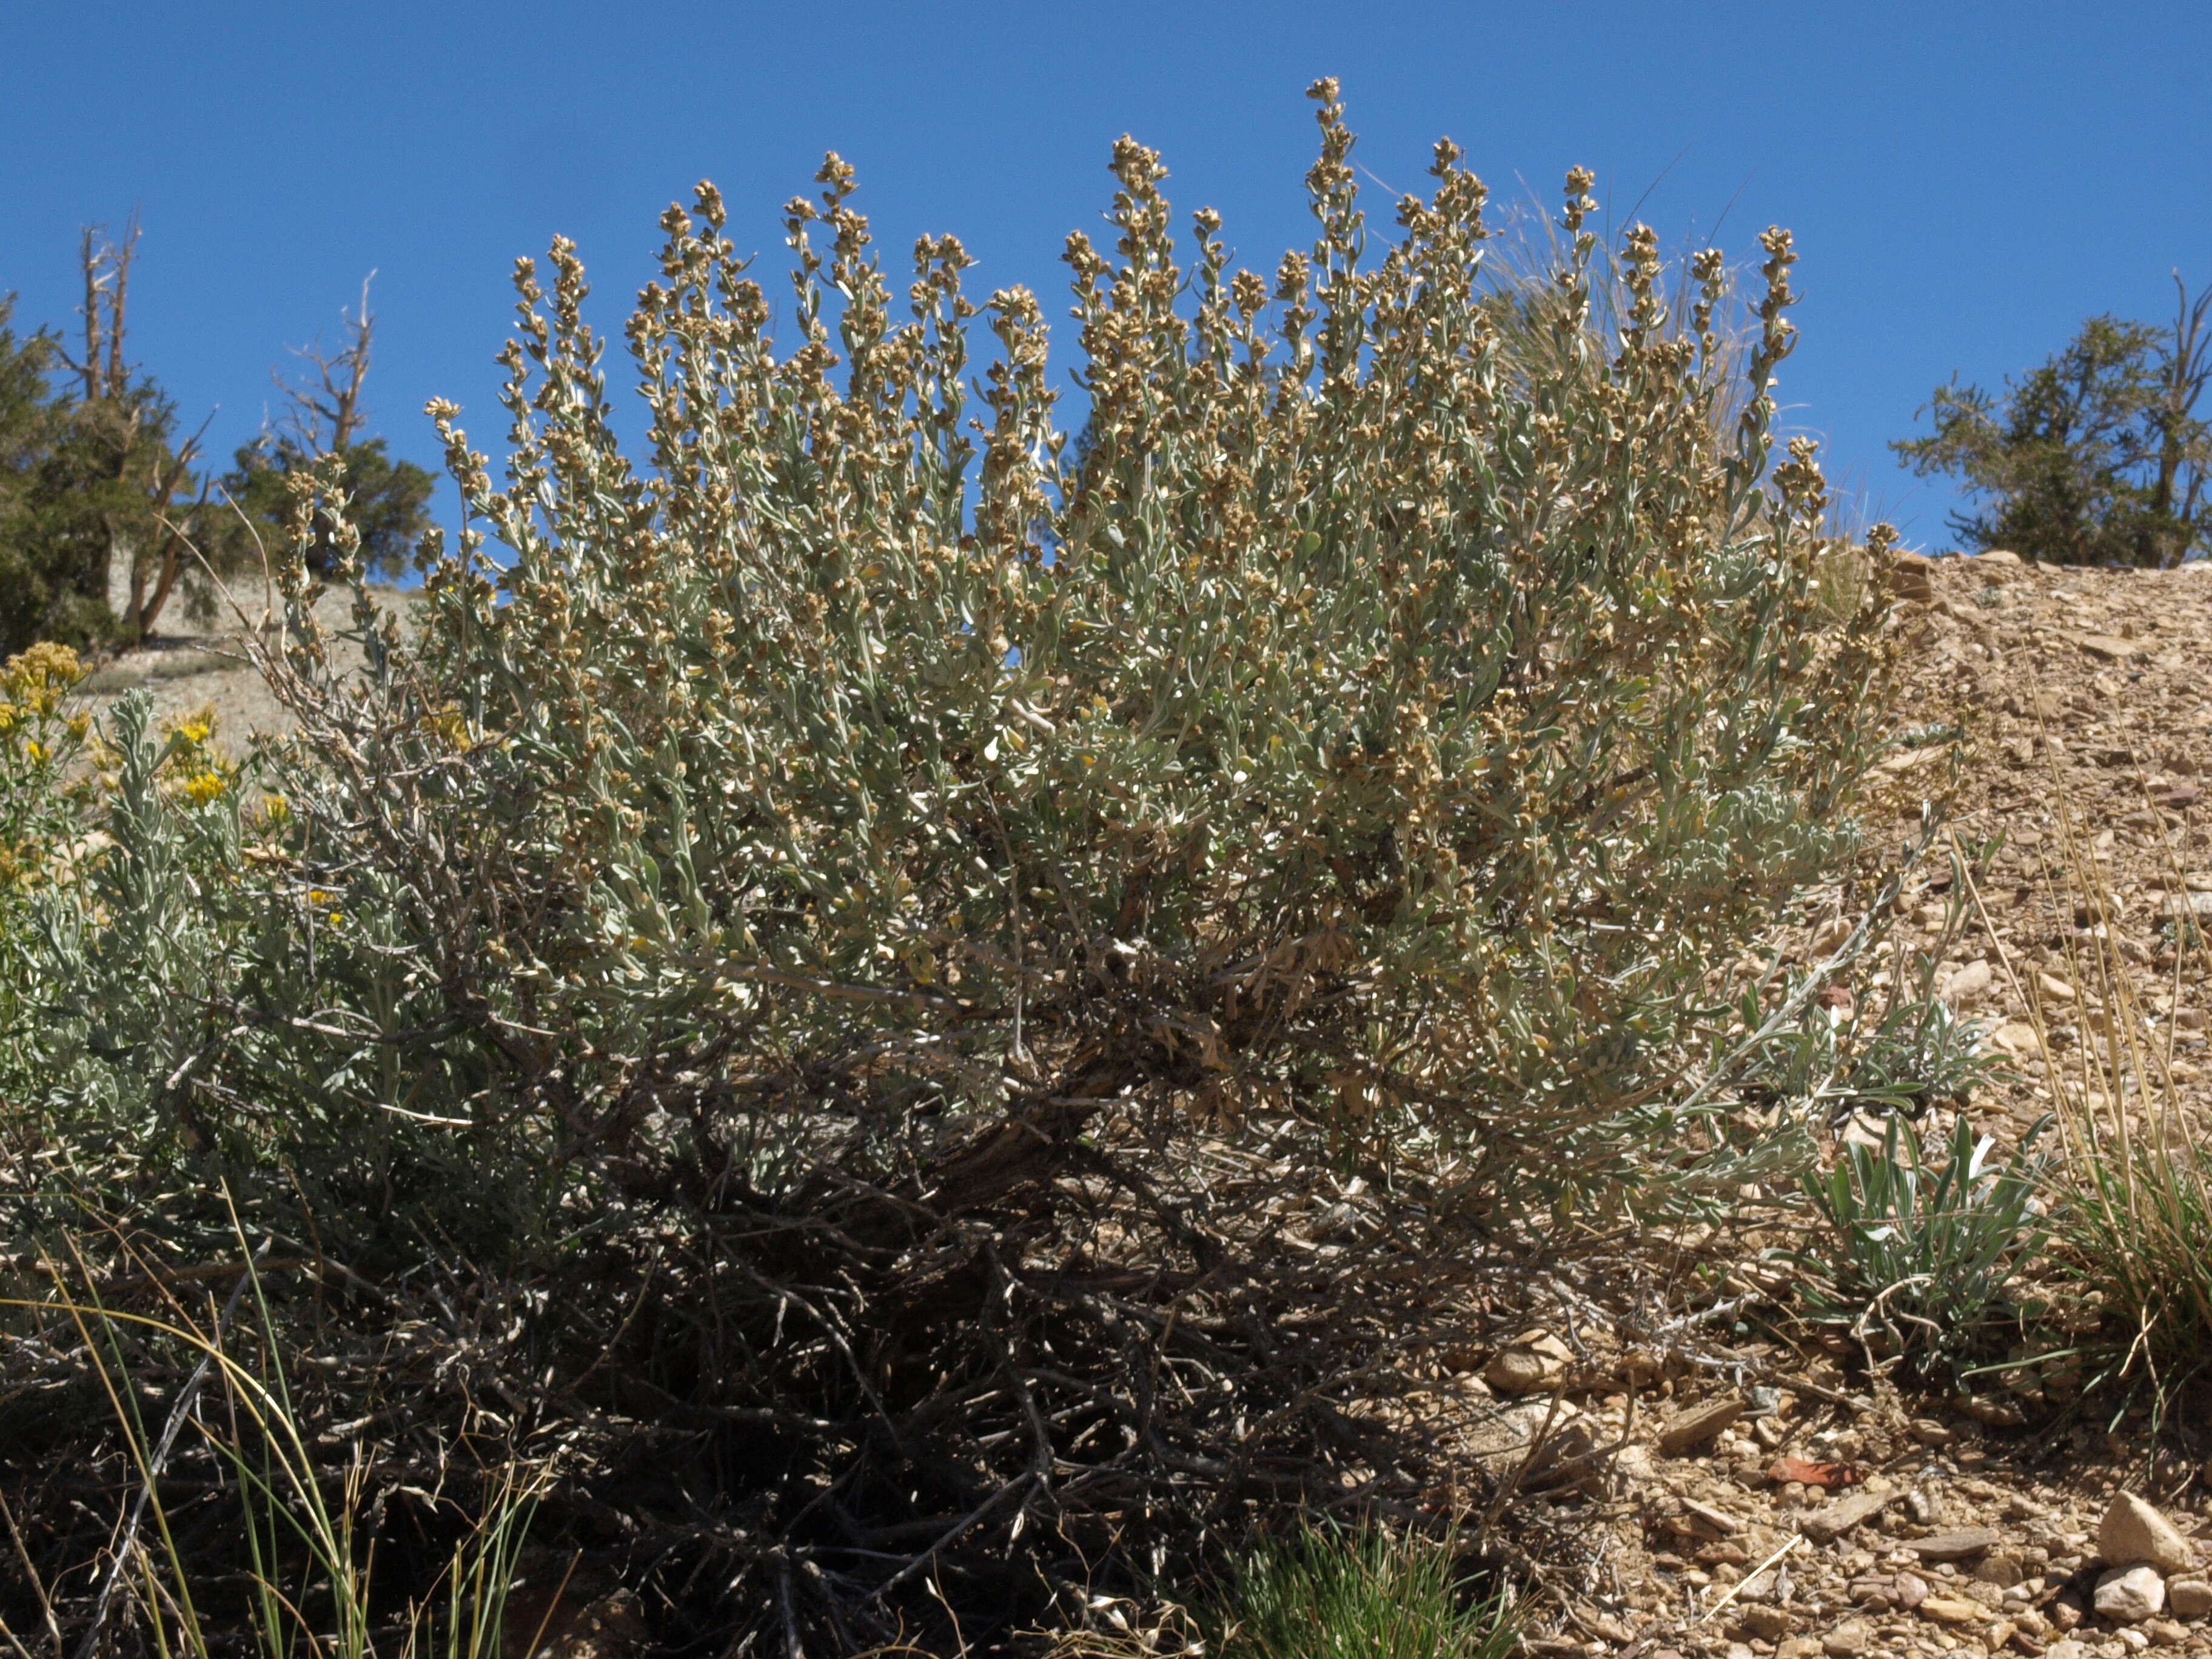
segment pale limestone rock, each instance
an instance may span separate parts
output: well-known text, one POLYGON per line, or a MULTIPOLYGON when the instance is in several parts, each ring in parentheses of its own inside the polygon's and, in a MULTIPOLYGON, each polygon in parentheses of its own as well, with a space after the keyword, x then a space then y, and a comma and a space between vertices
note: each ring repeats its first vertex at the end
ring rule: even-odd
POLYGON ((2093 1601, 2096 1613, 2118 1625, 2136 1625, 2159 1613, 2165 1607, 2166 1583, 2155 1567, 2146 1563, 2132 1566, 2111 1568, 2100 1576, 2093 1601))
POLYGON ((1968 963, 1947 979, 1941 988, 1940 995, 1944 1001, 1954 1006, 1964 1006, 1978 1000, 1989 990, 1993 981, 1993 970, 1986 959, 1968 963))
POLYGON ((2193 1620, 2212 1614, 2212 1583, 2203 1578, 2186 1577, 2172 1579, 2167 1585, 2169 1605, 2176 1618, 2193 1620))
POLYGON ((2187 1574, 2197 1565, 2195 1547, 2161 1512, 2134 1493, 2124 1491, 2113 1501, 2099 1524, 2096 1539, 2100 1556, 2113 1568, 2127 1568, 2140 1563, 2151 1563, 2163 1574, 2187 1574))

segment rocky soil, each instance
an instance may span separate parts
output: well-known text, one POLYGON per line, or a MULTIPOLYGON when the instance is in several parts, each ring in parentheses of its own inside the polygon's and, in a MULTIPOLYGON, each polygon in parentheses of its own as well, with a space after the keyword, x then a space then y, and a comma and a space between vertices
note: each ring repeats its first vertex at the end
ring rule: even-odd
MULTIPOLYGON (((2176 948, 2191 923, 2212 921, 2212 565, 2168 572, 2070 570, 1987 558, 1908 562, 1899 621, 1907 653, 1908 718, 1936 724, 1964 720, 1971 747, 1954 819, 1960 842, 1971 846, 2003 838, 1989 873, 1968 896, 1951 895, 1939 861, 1915 885, 1898 949, 1939 949, 1947 994, 1962 1010, 1999 1021, 1992 1037, 2032 1075, 2042 1071, 2037 1017, 2062 1071, 2076 1069, 2100 956, 2123 963, 2156 1042, 2149 1091, 2172 1090, 2193 1120, 2209 1104, 2206 952, 2176 948), (1954 937, 1942 937, 1947 908, 1956 896, 1966 915, 1954 937)), ((2001 1103, 2014 1130, 2053 1105, 2045 1081, 2023 1081, 2001 1103)), ((1938 787, 1942 757, 1935 745, 1903 751, 1890 763, 1938 787)), ((1906 791, 1901 810, 1917 811, 1916 792, 1906 791)))
POLYGON ((2116 1659, 2154 1645, 2195 1655, 2212 1651, 2212 1546, 2203 1484, 2152 1455, 2147 1423, 2128 1418, 2115 1434, 2085 1417, 2056 1433, 2003 1400, 1906 1401, 1883 1387, 1862 1394, 1842 1374, 1814 1368, 1756 1342, 1723 1353, 1774 1383, 1734 1387, 1723 1377, 1682 1377, 1647 1404, 1620 1384, 1563 1412, 1567 1452, 1592 1440, 1626 1443, 1571 1491, 1523 1500, 1550 1510, 1554 1546, 1544 1572, 1553 1616, 1528 1647, 1547 1659, 1627 1653, 1844 1659, 1875 1653, 2116 1659), (2129 1490, 2128 1481, 2158 1482, 2158 1505, 2129 1490))
MULTIPOLYGON (((2212 1439, 2202 1396, 2188 1396, 2155 1432, 2147 1397, 2081 1401, 2015 1372, 1980 1396, 1902 1395, 1843 1352, 1727 1332, 1726 1322, 1622 1322, 1620 1297, 1590 1298, 1557 1285, 1548 1320, 1455 1386, 1493 1401, 1484 1428, 1499 1465, 1516 1468, 1551 1426, 1524 1479, 1538 1527, 1524 1538, 1548 1604, 1528 1647, 1539 1656, 1842 1659, 1881 1653, 2114 1659, 2150 1648, 2212 1655, 2212 1439)), ((2000 556, 1905 561, 1896 577, 1908 720, 1933 738, 1963 724, 1967 740, 1952 826, 1966 853, 2003 841, 1969 891, 1955 892, 1948 858, 1924 859, 1906 886, 1875 988, 1921 951, 1939 957, 1938 984, 2014 1071, 1963 1105, 1978 1128, 2010 1141, 2065 1102, 2108 1104, 2097 1037, 2116 967, 2148 1041, 2141 1070, 2119 1080, 2131 1115, 2179 1109, 2201 1135, 2212 1106, 2208 954, 2181 937, 2212 900, 2212 568, 2149 574, 2052 568, 2000 556)), ((1921 800, 1948 787, 1948 744, 1899 746, 1884 764, 1898 843, 1917 832, 1921 800)), ((1771 1283, 1742 1258, 1752 1237, 1672 1241, 1750 1302, 1771 1283)), ((1844 918, 1811 913, 1781 941, 1801 961, 1832 947, 1844 918)))

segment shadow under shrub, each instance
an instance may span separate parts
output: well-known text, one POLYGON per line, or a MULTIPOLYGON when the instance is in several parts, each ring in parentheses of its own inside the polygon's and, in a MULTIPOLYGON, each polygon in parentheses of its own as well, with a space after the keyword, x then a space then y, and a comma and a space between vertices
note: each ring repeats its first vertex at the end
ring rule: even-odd
MULTIPOLYGON (((1354 1419, 1472 1236, 1626 1205, 1702 1144, 1667 1102, 1708 1023, 1707 972, 1853 845, 1848 807, 1881 705, 1874 601, 1839 616, 1810 445, 1773 465, 1768 377, 1790 344, 1788 235, 1772 230, 1753 337, 1735 343, 1720 255, 1698 254, 1672 313, 1653 234, 1637 227, 1615 266, 1587 228, 1589 175, 1571 174, 1555 269, 1486 272, 1482 185, 1440 143, 1431 196, 1395 204, 1400 234, 1372 259, 1334 83, 1321 83, 1315 244, 1266 275, 1233 269, 1211 211, 1179 255, 1154 153, 1116 145, 1112 250, 1068 240, 1089 427, 1079 464, 1055 422, 1041 306, 1021 289, 969 300, 956 240, 921 240, 902 316, 837 159, 789 212, 794 334, 781 356, 711 186, 679 211, 626 334, 652 424, 624 450, 574 251, 556 242, 550 290, 525 261, 501 477, 434 405, 468 514, 458 546, 431 549, 412 632, 356 594, 364 671, 341 673, 295 556, 284 646, 264 662, 300 730, 255 763, 278 807, 240 811, 237 863, 208 890, 228 979, 191 999, 205 1019, 104 1056, 68 1018, 23 1036, 80 1083, 40 1103, 40 1135, 84 1135, 93 1099, 145 1101, 148 1166, 216 1172, 375 1291, 317 1306, 337 1375, 410 1401, 412 1432, 566 1437, 580 1450, 539 1524, 598 1528, 665 1574, 667 1615, 729 1634, 755 1619, 853 1645, 886 1638, 935 1577, 956 1602, 1020 1620, 1119 1560, 1151 1570, 1260 1501, 1424 1491, 1425 1447, 1354 1419), (369 1358, 403 1307, 470 1353, 466 1388, 447 1364, 369 1358), (433 1257, 475 1276, 434 1316, 418 1263, 433 1257), (997 340, 969 402, 975 318, 997 340), (160 1086, 90 1086, 103 1066, 160 1086)), ((343 501, 304 490, 297 543, 348 540, 343 501)))

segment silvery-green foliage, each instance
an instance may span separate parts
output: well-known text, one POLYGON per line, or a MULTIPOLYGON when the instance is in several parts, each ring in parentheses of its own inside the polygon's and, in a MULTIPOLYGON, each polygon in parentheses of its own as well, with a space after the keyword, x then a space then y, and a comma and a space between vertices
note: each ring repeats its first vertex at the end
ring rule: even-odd
POLYGON ((2016 1266, 2037 1250, 2046 1235, 2037 1194, 2050 1173, 2050 1160, 2032 1150, 2042 1123, 2002 1163, 1994 1158, 1995 1141, 1978 1134, 1962 1113, 1941 1164, 1928 1159, 1917 1133, 1892 1116, 1879 1149, 1849 1142, 1831 1170, 1803 1177, 1802 1188, 1827 1228, 1827 1237, 1795 1258, 1812 1273, 1802 1289, 1812 1316, 1928 1366, 1958 1366, 1992 1325, 2018 1313, 2008 1290, 2016 1266))
POLYGON ((188 1101, 201 1068, 224 1048, 224 995, 234 971, 236 889, 242 860, 235 779, 207 753, 208 726, 191 721, 167 732, 155 731, 149 694, 135 690, 118 699, 100 732, 110 774, 96 800, 96 816, 75 829, 97 832, 76 850, 71 870, 34 893, 17 939, 14 1006, 4 1040, 21 1101, 136 1140, 190 1127, 188 1101))
MULTIPOLYGON (((1731 1078, 1735 1094, 1764 1108, 1832 1121, 1855 1109, 1921 1114, 1935 1104, 1964 1102, 1997 1070, 1997 1060, 1980 1045, 1990 1021, 1962 1016, 1938 994, 1936 958, 1923 952, 1909 966, 1894 969, 1885 990, 1869 994, 1869 1006, 1846 1012, 1807 997, 1796 1016, 1764 1034, 1754 1052, 1741 1056, 1731 1078)), ((1759 1030, 1764 1015, 1764 997, 1781 989, 1778 970, 1746 987, 1738 1000, 1736 1024, 1743 1030, 1759 1030)), ((1816 969, 1809 981, 1815 988, 1824 978, 1816 969)))
MULTIPOLYGON (((1091 408, 1080 466, 1058 424, 1043 307, 1020 288, 969 299, 957 240, 922 238, 902 304, 836 156, 786 220, 793 260, 783 338, 711 186, 662 221, 667 240, 624 334, 650 424, 626 447, 574 250, 555 244, 550 286, 524 261, 501 471, 434 405, 468 514, 458 546, 433 552, 411 634, 361 597, 350 629, 369 666, 342 674, 295 561, 288 650, 269 662, 301 732, 267 762, 291 809, 258 849, 257 881, 330 896, 264 938, 238 994, 259 1012, 218 1068, 292 1091, 291 1132, 421 1160, 428 1147, 791 1197, 825 1166, 951 1208, 988 1199, 1072 1152, 1196 1115, 1376 1158, 1423 1147, 1459 1166, 1468 1194, 1525 1205, 1620 1190, 1656 1134, 1710 964, 1740 950, 1771 907, 1852 845, 1847 806, 1878 704, 1875 614, 1823 608, 1820 477, 1802 440, 1774 465, 1770 377, 1790 345, 1788 234, 1771 230, 1751 340, 1732 344, 1721 256, 1698 255, 1673 313, 1654 234, 1632 229, 1616 265, 1598 250, 1586 173, 1570 176, 1556 267, 1517 278, 1487 268, 1483 186, 1440 143, 1428 194, 1395 203, 1395 236, 1370 234, 1333 82, 1320 82, 1314 243, 1264 275, 1235 267, 1212 211, 1177 247, 1158 155, 1126 138, 1115 149, 1111 247, 1069 238, 1078 379, 1091 408)), ((302 493, 301 534, 344 537, 343 501, 302 493)))

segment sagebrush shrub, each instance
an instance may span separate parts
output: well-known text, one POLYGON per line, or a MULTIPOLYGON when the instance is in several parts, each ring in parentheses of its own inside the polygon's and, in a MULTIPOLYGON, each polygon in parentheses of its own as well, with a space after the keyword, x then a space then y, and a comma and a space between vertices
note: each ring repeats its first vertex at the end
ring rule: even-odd
POLYGON ((39 999, 25 971, 27 931, 41 896, 71 875, 81 836, 84 790, 72 775, 89 731, 89 718, 65 708, 66 695, 83 678, 83 667, 70 647, 44 643, 10 656, 0 666, 0 1104, 35 1084, 17 1036, 39 1018, 39 999))
POLYGON ((305 553, 358 550, 338 470, 300 477, 282 645, 253 647, 299 729, 228 771, 118 710, 98 853, 40 897, 11 967, 37 1009, 3 1034, 55 1166, 86 1172, 86 1213, 154 1209, 179 1257, 237 1249, 222 1193, 320 1276, 279 1319, 349 1346, 319 1417, 336 1446, 374 1421, 412 1447, 568 1445, 580 1486, 618 1471, 675 1579, 722 1585, 731 1618, 890 1642, 957 1546, 992 1618, 1090 1575, 1053 1551, 1189 1560, 1255 1491, 1431 1491, 1425 1456, 1343 1434, 1428 1306, 1414 1281, 1482 1223, 1622 1197, 1707 1150, 1731 1035, 1724 982, 1778 904, 1854 848, 1853 792, 1885 708, 1876 587, 1820 527, 1826 495, 1808 442, 1774 456, 1771 374, 1791 345, 1789 236, 1774 229, 1747 328, 1715 251, 1670 280, 1647 228, 1601 252, 1586 172, 1571 173, 1557 246, 1518 271, 1493 265, 1481 187, 1449 143, 1371 250, 1334 83, 1321 82, 1315 243, 1265 275, 1234 268, 1210 210, 1179 254, 1156 154, 1115 147, 1113 247, 1069 239, 1083 437, 1058 422, 1042 306, 1018 288, 971 301, 957 241, 923 238, 902 313, 836 157, 787 220, 794 262, 783 337, 708 185, 665 218, 661 266, 626 330, 648 424, 623 439, 574 250, 523 267, 500 472, 434 405, 467 519, 398 615, 358 583, 342 639, 324 630, 305 553), (1288 1220, 1355 1189, 1383 1225, 1285 1267, 1288 1220), (1284 1313, 1328 1304, 1358 1326, 1291 1331, 1284 1313))
MULTIPOLYGON (((1790 347, 1787 234, 1771 231, 1747 397, 1732 390, 1722 257, 1698 253, 1685 319, 1669 313, 1653 232, 1634 228, 1613 285, 1587 223, 1589 174, 1570 177, 1558 269, 1494 282, 1484 268, 1483 189, 1449 143, 1374 262, 1333 86, 1322 84, 1316 243, 1264 276, 1230 266, 1215 214, 1198 212, 1191 265, 1179 264, 1158 155, 1119 143, 1111 252, 1067 239, 1089 422, 1079 465, 1055 422, 1042 307, 1024 289, 967 300, 958 241, 922 238, 902 322, 841 161, 789 215, 794 339, 783 353, 711 185, 679 213, 626 333, 651 424, 635 456, 618 439, 580 260, 556 242, 550 290, 525 263, 503 483, 435 404, 470 520, 458 550, 432 555, 416 638, 362 611, 370 677, 351 684, 326 664, 295 566, 292 691, 305 730, 289 830, 304 879, 342 892, 353 940, 374 940, 377 1036, 410 1113, 501 1127, 556 1158, 643 1159, 776 1188, 826 1158, 929 1162, 967 1145, 970 1200, 1037 1170, 1103 1115, 1182 1109, 1322 1125, 1342 1146, 1437 1137, 1483 1175, 1539 1171, 1543 1194, 1621 1180, 1710 963, 1848 842, 1843 812, 1869 720, 1870 610, 1836 620, 1820 609, 1820 482, 1807 444, 1770 470, 1770 371, 1790 347), (968 414, 975 316, 999 342, 968 414)), ((397 1106, 356 1066, 358 1106, 397 1106)))
MULTIPOLYGON (((88 756, 70 745, 47 790, 54 809, 40 837, 46 874, 20 905, 0 994, 0 1099, 13 1129, 45 1117, 68 1127, 96 1129, 110 1172, 118 1174, 146 1155, 161 1169, 173 1151, 195 1146, 210 1115, 258 1124, 257 1153, 283 1151, 269 1100, 240 1095, 222 1066, 252 1030, 237 1001, 240 975, 270 937, 249 920, 271 901, 241 857, 243 822, 234 787, 236 769, 213 750, 207 716, 156 729, 150 696, 138 689, 118 698, 88 756), (73 762, 96 760, 100 773, 60 787, 73 762)), ((71 729, 81 743, 88 732, 82 714, 71 729)))
POLYGON ((1115 149, 1114 249, 1067 241, 1088 422, 1079 463, 1056 423, 1042 307, 1019 288, 970 301, 957 240, 921 240, 902 320, 840 160, 788 214, 794 337, 778 353, 768 297, 726 237, 715 191, 665 216, 661 269, 626 329, 651 426, 635 454, 620 442, 580 263, 556 242, 550 291, 525 261, 503 483, 434 404, 468 514, 459 547, 430 554, 417 633, 358 609, 370 669, 356 680, 334 668, 295 558, 284 690, 302 720, 263 870, 338 898, 343 928, 308 919, 251 978, 259 1000, 343 1010, 240 1035, 238 1052, 323 1048, 298 1134, 402 1114, 564 1167, 606 1158, 786 1191, 822 1164, 910 1172, 944 1203, 981 1202, 1101 1129, 1179 1112, 1306 1125, 1342 1149, 1448 1146, 1481 1188, 1550 1198, 1616 1186, 1653 1132, 1709 967, 1850 841, 1844 808, 1875 704, 1871 605, 1838 618, 1822 609, 1821 482, 1807 443, 1771 467, 1770 373, 1790 346, 1788 234, 1773 230, 1747 362, 1729 344, 1722 257, 1701 252, 1677 317, 1651 231, 1632 229, 1614 281, 1587 224, 1589 175, 1570 176, 1557 267, 1522 278, 1486 270, 1483 188, 1448 143, 1374 260, 1333 83, 1321 83, 1315 244, 1266 276, 1232 267, 1210 210, 1181 264, 1157 155, 1127 139, 1115 149), (997 340, 969 406, 976 317, 997 340))

